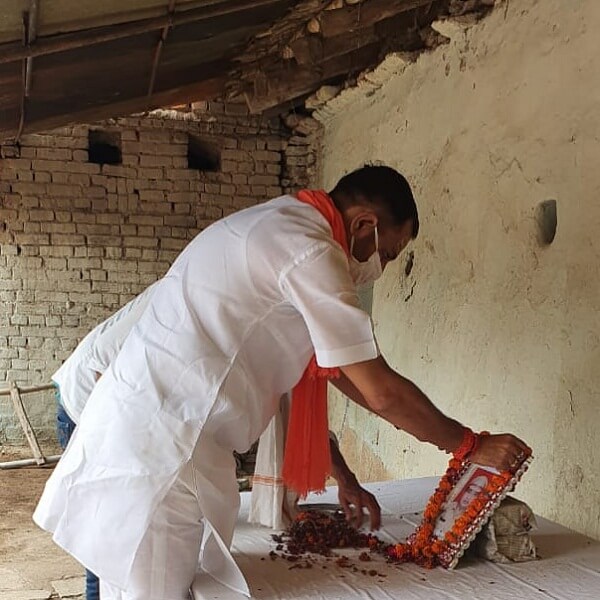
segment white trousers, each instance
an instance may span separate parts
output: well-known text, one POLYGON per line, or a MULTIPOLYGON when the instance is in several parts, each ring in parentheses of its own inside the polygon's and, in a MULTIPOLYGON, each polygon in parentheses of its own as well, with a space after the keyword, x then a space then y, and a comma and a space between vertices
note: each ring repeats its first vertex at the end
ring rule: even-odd
POLYGON ((100 600, 187 600, 190 596, 189 590, 197 569, 203 532, 203 516, 199 505, 197 488, 193 465, 191 460, 183 469, 180 475, 155 512, 151 524, 143 538, 133 563, 127 589, 119 589, 100 580, 100 600))

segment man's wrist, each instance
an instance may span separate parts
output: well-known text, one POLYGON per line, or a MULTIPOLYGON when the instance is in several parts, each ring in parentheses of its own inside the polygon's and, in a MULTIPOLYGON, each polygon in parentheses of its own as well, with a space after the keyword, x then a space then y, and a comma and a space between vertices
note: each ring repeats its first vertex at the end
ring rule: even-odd
POLYGON ((350 487, 354 487, 359 484, 355 474, 348 470, 340 470, 339 472, 332 475, 337 482, 339 487, 343 487, 345 488, 350 487))

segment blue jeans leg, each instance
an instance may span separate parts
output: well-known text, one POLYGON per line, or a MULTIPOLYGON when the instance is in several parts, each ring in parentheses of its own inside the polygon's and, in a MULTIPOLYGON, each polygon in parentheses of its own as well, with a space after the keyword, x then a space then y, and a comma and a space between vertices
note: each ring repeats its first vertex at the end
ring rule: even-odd
POLYGON ((100 596, 99 589, 99 579, 90 571, 86 570, 86 600, 99 600, 100 596))
POLYGON ((65 449, 75 429, 76 425, 70 418, 62 405, 61 400, 60 390, 58 386, 56 386, 55 393, 57 407, 56 410, 56 420, 58 441, 62 449, 65 449))
MULTIPOLYGON (((60 388, 56 386, 55 394, 57 405, 56 419, 58 440, 60 445, 64 451, 77 425, 70 419, 61 402, 60 388)), ((86 600, 99 600, 99 579, 91 572, 86 569, 86 600)))

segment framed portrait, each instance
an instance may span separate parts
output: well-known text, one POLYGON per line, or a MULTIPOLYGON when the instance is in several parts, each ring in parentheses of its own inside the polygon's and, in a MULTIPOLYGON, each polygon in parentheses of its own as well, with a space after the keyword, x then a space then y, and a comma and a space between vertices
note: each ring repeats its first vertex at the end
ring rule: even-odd
POLYGON ((440 566, 450 569, 455 567, 463 554, 503 500, 514 488, 516 484, 527 469, 532 459, 532 455, 523 455, 510 470, 501 472, 492 468, 462 460, 452 458, 446 471, 424 509, 422 520, 416 529, 405 542, 399 542, 388 547, 386 551, 389 560, 393 562, 413 562, 428 568, 440 566))
POLYGON ((498 476, 499 472, 488 467, 472 464, 465 471, 449 495, 435 524, 434 535, 439 538, 443 538, 448 530, 450 530, 459 517, 463 516, 466 511, 472 502, 483 493, 491 482, 493 474, 498 476))
POLYGON ((451 488, 433 526, 433 540, 444 541, 443 549, 438 556, 439 564, 450 569, 454 568, 466 550, 503 500, 513 489, 530 464, 530 458, 526 458, 509 477, 490 467, 470 463, 466 460, 457 471, 451 488))

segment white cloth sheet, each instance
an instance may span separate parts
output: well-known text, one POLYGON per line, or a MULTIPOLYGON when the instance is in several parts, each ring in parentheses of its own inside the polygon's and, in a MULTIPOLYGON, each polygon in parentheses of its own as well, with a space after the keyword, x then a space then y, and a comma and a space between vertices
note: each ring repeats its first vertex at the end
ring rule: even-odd
MULTIPOLYGON (((538 517, 539 530, 533 534, 541 559, 533 562, 503 565, 465 556, 455 571, 441 569, 427 570, 411 564, 396 566, 388 565, 381 559, 366 563, 354 562, 361 568, 374 569, 388 577, 373 577, 338 567, 332 562, 323 562, 327 569, 315 564, 312 569, 288 569, 291 564, 279 559, 271 561, 267 554, 275 547, 270 540, 271 531, 251 526, 246 522, 250 494, 243 494, 241 511, 233 543, 233 554, 246 577, 254 598, 262 600, 392 600, 598 600, 600 596, 600 543, 544 519, 538 517)), ((405 538, 420 519, 420 513, 438 481, 437 477, 365 485, 379 498, 383 511, 383 528, 379 533, 380 537, 396 540, 405 538)), ((194 582, 193 591, 194 600, 242 600, 243 596, 235 594, 200 573, 194 582)), ((315 502, 337 502, 337 488, 331 488, 323 495, 310 498, 315 502)), ((357 552, 343 550, 344 555, 357 557, 357 552)))

